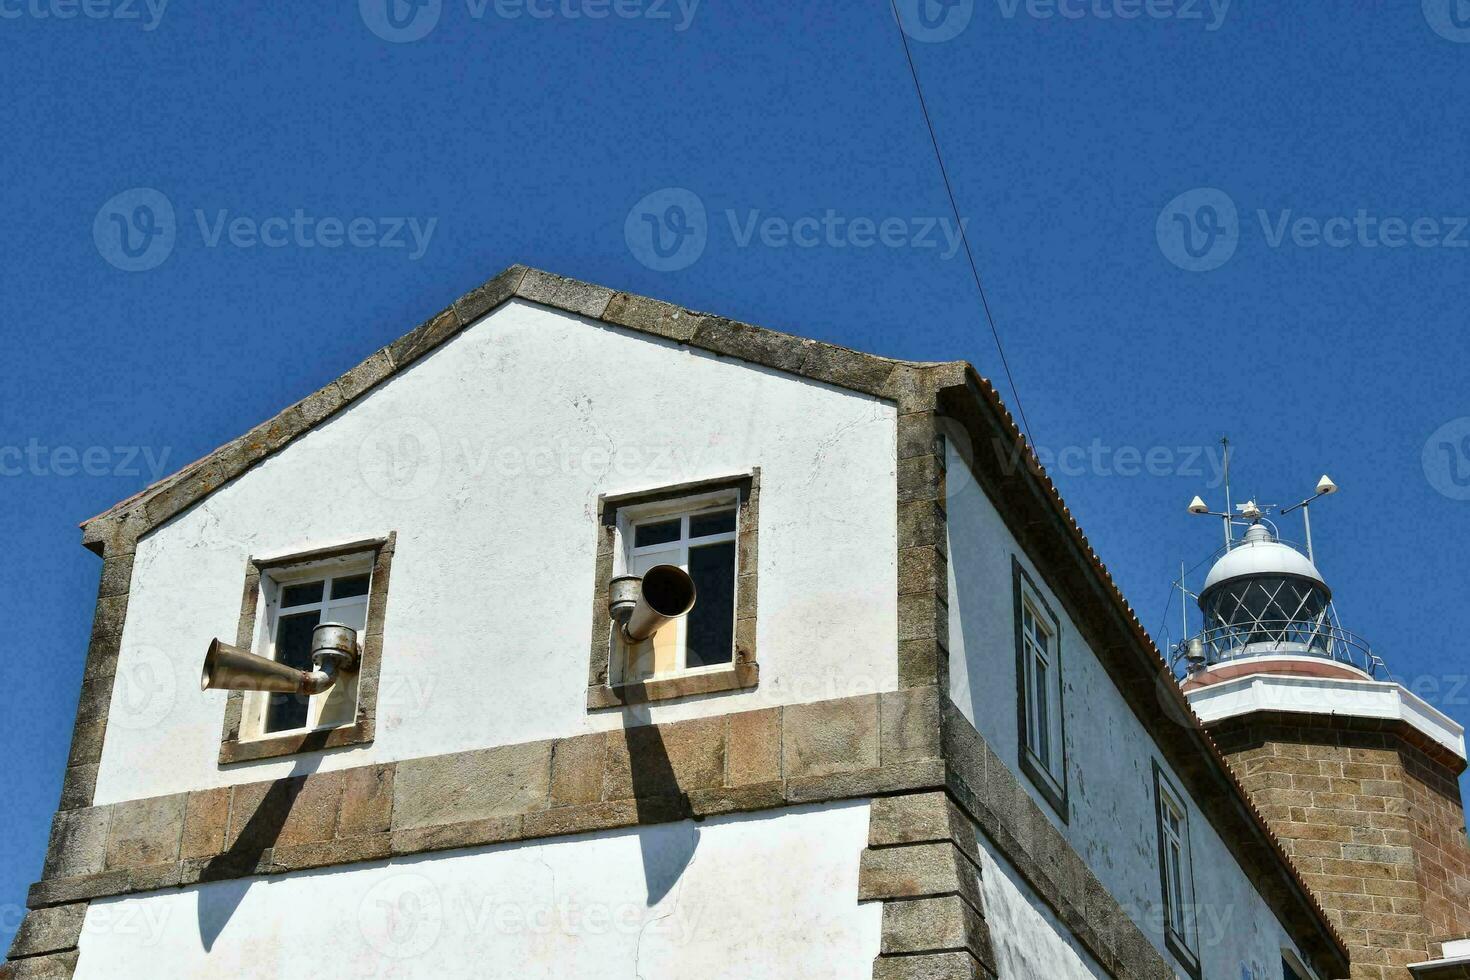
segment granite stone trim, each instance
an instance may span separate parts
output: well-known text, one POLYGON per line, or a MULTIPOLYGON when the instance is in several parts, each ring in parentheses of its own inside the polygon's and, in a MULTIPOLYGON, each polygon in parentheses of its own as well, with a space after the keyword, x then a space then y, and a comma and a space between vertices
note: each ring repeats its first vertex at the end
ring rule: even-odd
POLYGON ((755 662, 734 663, 728 670, 649 680, 614 686, 603 685, 589 686, 587 694, 587 707, 590 711, 679 698, 755 688, 759 682, 759 667, 755 662))
POLYGON ((596 558, 594 573, 593 621, 586 702, 589 711, 758 687, 759 679, 757 652, 758 552, 760 468, 755 466, 747 475, 702 480, 640 492, 599 497, 596 558), (737 527, 735 652, 728 670, 696 673, 623 684, 611 684, 612 623, 607 607, 608 587, 617 565, 617 517, 620 509, 730 490, 738 494, 737 527))
POLYGON ((93 623, 84 666, 82 689, 78 704, 59 808, 67 810, 88 806, 92 801, 108 718, 123 629, 128 606, 134 559, 134 547, 130 541, 112 540, 106 544, 93 623))
POLYGON ((874 960, 873 980, 992 980, 993 977, 973 955, 967 951, 897 956, 881 956, 874 960))
POLYGON ((392 560, 396 545, 396 530, 386 536, 279 557, 248 560, 234 645, 250 650, 254 647, 262 573, 316 561, 372 553, 373 559, 367 622, 360 644, 357 714, 352 723, 323 731, 298 732, 241 741, 240 734, 247 692, 230 691, 226 701, 218 760, 221 765, 371 743, 375 736, 377 690, 381 666, 383 636, 392 560))
POLYGON ((30 889, 29 904, 37 909, 212 880, 284 873, 398 856, 804 804, 938 788, 943 785, 938 692, 932 689, 911 689, 608 731, 129 801, 71 811, 53 838, 45 876, 30 889))
POLYGON ((88 905, 84 902, 28 911, 13 939, 8 955, 10 959, 16 959, 60 952, 76 949, 88 905))
POLYGON ((860 860, 859 902, 883 902, 882 940, 872 975, 877 979, 909 977, 954 977, 994 979, 997 968, 989 928, 985 921, 980 886, 981 873, 974 829, 943 790, 876 798, 871 801, 869 843, 860 860))
POLYGON ((73 977, 78 958, 78 951, 74 949, 45 955, 10 960, 0 965, 0 980, 69 980, 73 977))
POLYGON ((934 393, 941 371, 907 368, 894 374, 906 385, 900 389, 897 436, 898 660, 899 685, 906 688, 936 685, 942 690, 948 690, 949 661, 948 640, 948 595, 945 452, 934 407, 934 393))

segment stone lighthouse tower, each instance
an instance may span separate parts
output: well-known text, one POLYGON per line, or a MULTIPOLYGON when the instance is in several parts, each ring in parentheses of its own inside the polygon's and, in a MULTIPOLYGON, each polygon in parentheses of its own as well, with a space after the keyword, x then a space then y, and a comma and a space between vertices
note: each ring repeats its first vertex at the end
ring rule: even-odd
MULTIPOLYGON (((1190 512, 1224 518, 1225 542, 1195 595, 1204 626, 1174 649, 1174 666, 1188 699, 1351 948, 1353 980, 1443 980, 1470 976, 1470 861, 1459 779, 1467 764, 1463 727, 1390 677, 1385 664, 1364 640, 1339 627, 1331 589, 1313 561, 1309 516, 1304 549, 1283 541, 1265 509, 1248 502, 1234 514, 1213 512, 1196 496, 1190 512)), ((1324 476, 1316 496, 1281 512, 1303 510, 1337 488, 1324 476)))

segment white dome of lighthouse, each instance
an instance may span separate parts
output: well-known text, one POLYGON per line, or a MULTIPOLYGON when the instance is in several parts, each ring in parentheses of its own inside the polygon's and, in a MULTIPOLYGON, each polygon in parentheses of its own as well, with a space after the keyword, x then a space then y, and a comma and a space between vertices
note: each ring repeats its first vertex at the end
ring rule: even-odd
POLYGON ((1251 527, 1242 539, 1217 561, 1210 571, 1201 592, 1202 596, 1223 583, 1246 577, 1277 577, 1286 576, 1310 580, 1318 585, 1330 596, 1330 590, 1313 562, 1294 548, 1275 539, 1264 525, 1256 524, 1251 527))

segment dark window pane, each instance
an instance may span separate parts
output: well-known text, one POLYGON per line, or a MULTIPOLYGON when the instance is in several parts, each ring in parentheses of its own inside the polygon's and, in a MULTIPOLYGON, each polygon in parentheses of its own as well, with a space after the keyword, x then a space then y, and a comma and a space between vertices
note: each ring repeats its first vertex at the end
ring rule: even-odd
POLYGON ((689 554, 689 572, 696 586, 696 605, 688 617, 687 636, 687 667, 698 667, 732 662, 733 656, 734 601, 736 545, 733 541, 720 544, 691 548, 689 554))
POLYGON ((339 599, 367 595, 369 590, 370 574, 365 574, 352 577, 333 579, 331 599, 339 599))
POLYGON ((319 602, 322 598, 324 582, 320 581, 290 585, 283 587, 281 605, 287 607, 319 602))
POLYGON ((669 543, 680 539, 680 519, 670 521, 638 525, 635 529, 634 547, 641 547, 669 543))
POLYGON ((1034 749, 1041 761, 1049 768, 1051 764, 1049 702, 1048 698, 1049 688, 1049 677, 1048 670, 1044 662, 1038 660, 1036 668, 1036 690, 1035 694, 1037 714, 1036 718, 1038 742, 1034 749))
POLYGON ((727 511, 690 517, 690 537, 694 538, 717 534, 733 532, 736 526, 736 513, 734 509, 727 511))
MULTIPOLYGON (((276 661, 300 669, 311 670, 311 635, 319 621, 320 613, 313 611, 280 617, 278 624, 275 649, 276 661)), ((297 729, 305 726, 309 698, 303 695, 287 694, 271 694, 266 716, 265 731, 270 732, 297 729)), ((320 596, 321 583, 315 583, 320 596)))

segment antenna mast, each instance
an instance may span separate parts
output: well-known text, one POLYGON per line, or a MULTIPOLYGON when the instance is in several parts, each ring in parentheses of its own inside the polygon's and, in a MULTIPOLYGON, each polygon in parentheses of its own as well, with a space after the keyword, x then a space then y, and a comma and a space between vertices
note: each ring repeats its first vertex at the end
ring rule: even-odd
POLYGON ((1230 478, 1230 445, 1228 437, 1222 437, 1221 442, 1223 449, 1224 463, 1223 467, 1224 489, 1226 500, 1224 523, 1224 536, 1227 549, 1232 542, 1232 523, 1231 519, 1232 509, 1230 478))
POLYGON ((1187 602, 1188 592, 1185 586, 1185 562, 1181 559, 1180 566, 1180 574, 1179 583, 1181 599, 1181 613, 1182 623, 1181 644, 1189 639, 1188 616, 1187 602))
POLYGON ((1298 509, 1302 509, 1306 538, 1307 555, 1310 561, 1315 562, 1310 519, 1310 506, 1319 498, 1337 492, 1338 487, 1325 473, 1317 484, 1316 493, 1312 496, 1280 512, 1283 516, 1298 509))

